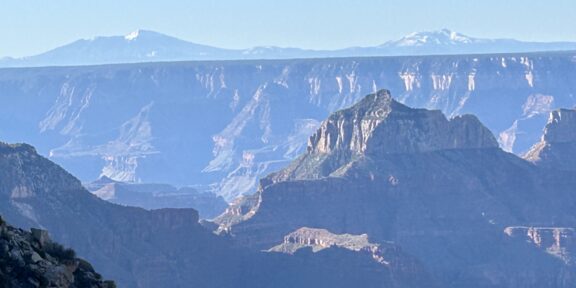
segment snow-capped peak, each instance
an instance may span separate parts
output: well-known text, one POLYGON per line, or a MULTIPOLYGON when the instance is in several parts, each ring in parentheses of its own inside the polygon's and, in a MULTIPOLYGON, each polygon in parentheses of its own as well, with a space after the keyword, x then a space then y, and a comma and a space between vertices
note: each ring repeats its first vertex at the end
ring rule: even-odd
POLYGON ((135 31, 134 31, 124 36, 124 37, 126 40, 131 41, 137 39, 141 31, 142 30, 137 30, 135 31))
POLYGON ((412 33, 396 41, 391 41, 386 44, 392 44, 398 46, 412 46, 435 45, 443 45, 466 44, 472 43, 478 41, 478 39, 472 38, 462 34, 452 31, 448 29, 443 29, 441 30, 425 32, 418 32, 412 33))
POLYGON ((449 39, 453 41, 454 42, 464 43, 468 43, 473 42, 474 39, 465 35, 446 29, 442 29, 441 32, 449 35, 449 39))

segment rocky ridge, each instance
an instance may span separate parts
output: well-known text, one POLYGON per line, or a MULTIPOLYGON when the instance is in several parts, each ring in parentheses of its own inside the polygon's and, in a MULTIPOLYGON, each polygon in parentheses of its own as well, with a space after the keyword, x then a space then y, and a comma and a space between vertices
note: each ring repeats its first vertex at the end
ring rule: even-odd
POLYGON ((0 286, 5 288, 34 287, 75 288, 112 288, 116 287, 113 281, 104 281, 100 275, 94 271, 90 263, 76 257, 73 250, 64 248, 59 244, 51 241, 46 230, 33 229, 29 232, 7 225, 0 216, 0 286))

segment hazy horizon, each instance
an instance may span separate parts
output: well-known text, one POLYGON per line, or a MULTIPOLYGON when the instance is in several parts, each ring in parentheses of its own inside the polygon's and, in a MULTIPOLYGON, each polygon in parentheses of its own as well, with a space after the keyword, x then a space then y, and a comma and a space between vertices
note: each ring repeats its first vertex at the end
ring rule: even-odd
POLYGON ((20 57, 38 54, 67 44, 76 40, 102 36, 125 35, 138 29, 154 31, 192 42, 221 48, 240 49, 261 46, 295 47, 307 49, 327 50, 358 46, 375 46, 391 40, 396 40, 410 33, 437 30, 446 28, 472 37, 496 39, 505 38, 537 42, 576 41, 576 32, 568 28, 574 26, 572 17, 576 12, 576 2, 565 0, 531 3, 517 0, 502 2, 493 0, 474 3, 448 0, 431 2, 421 1, 369 1, 363 5, 340 1, 292 1, 288 3, 269 3, 265 1, 228 1, 191 3, 175 0, 158 3, 131 1, 116 2, 111 0, 74 2, 70 0, 62 0, 57 3, 37 1, 11 1, 4 2, 4 9, 0 10, 0 25, 11 28, 0 32, 4 43, 0 49, 0 57, 20 57))

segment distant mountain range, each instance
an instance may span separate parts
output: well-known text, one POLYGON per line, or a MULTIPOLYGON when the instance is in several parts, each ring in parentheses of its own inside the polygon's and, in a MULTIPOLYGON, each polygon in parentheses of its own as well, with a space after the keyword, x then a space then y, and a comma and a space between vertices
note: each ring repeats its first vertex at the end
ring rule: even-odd
POLYGON ((510 39, 483 39, 471 37, 446 29, 436 31, 413 33, 394 41, 389 41, 381 45, 370 47, 355 47, 333 50, 310 50, 298 48, 287 48, 271 46, 262 46, 245 49, 226 49, 193 43, 153 31, 138 30, 123 36, 96 37, 92 39, 82 39, 37 55, 20 58, 14 58, 8 57, 0 59, 0 67, 64 66, 167 61, 266 59, 318 58, 333 57, 426 55, 467 54, 501 53, 576 50, 576 42, 526 42, 510 39))

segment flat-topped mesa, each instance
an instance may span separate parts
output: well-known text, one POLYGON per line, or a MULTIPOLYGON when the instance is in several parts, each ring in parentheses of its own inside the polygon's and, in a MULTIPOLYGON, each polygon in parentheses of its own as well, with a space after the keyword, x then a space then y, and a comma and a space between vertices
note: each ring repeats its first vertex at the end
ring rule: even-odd
POLYGON ((424 272, 424 269, 419 262, 412 257, 404 253, 400 247, 392 243, 371 243, 368 238, 368 234, 353 235, 355 234, 335 234, 325 229, 302 227, 290 233, 284 237, 283 243, 273 247, 266 251, 271 252, 279 252, 289 254, 293 254, 302 249, 309 248, 314 252, 318 252, 325 249, 336 248, 344 249, 361 253, 368 256, 371 260, 383 265, 392 267, 396 274, 400 275, 407 272, 408 267, 414 271, 419 271, 424 272))
MULTIPOLYGON (((389 285, 392 287, 422 287, 422 283, 427 283, 428 287, 436 287, 436 285, 421 262, 412 256, 403 252, 401 248, 393 243, 389 242, 383 243, 371 243, 368 238, 368 234, 335 234, 325 229, 303 227, 286 235, 282 244, 273 247, 267 252, 277 252, 289 254, 295 254, 302 250, 310 249, 314 253, 330 252, 336 250, 346 250, 354 252, 355 257, 350 257, 346 259, 349 261, 356 261, 353 259, 363 259, 359 264, 366 268, 371 263, 376 264, 377 266, 370 269, 385 269, 395 276, 396 285, 389 285)), ((338 254, 334 254, 328 257, 333 257, 338 254)))
POLYGON ((283 244, 269 250, 274 251, 288 253, 293 253, 297 250, 304 247, 311 247, 314 252, 334 246, 344 248, 349 250, 358 251, 365 249, 371 251, 377 249, 379 245, 375 244, 369 242, 367 234, 356 235, 348 234, 334 234, 325 229, 322 229, 303 227, 285 236, 283 244))
POLYGON ((524 156, 525 159, 532 162, 541 167, 563 170, 576 170, 576 136, 576 109, 560 109, 551 112, 541 138, 540 142, 536 143, 524 156))
POLYGON ((497 141, 488 129, 481 124, 476 117, 469 115, 460 116, 449 120, 438 110, 415 109, 406 106, 394 100, 388 90, 381 90, 376 93, 369 95, 352 107, 333 113, 308 141, 308 154, 330 154, 336 151, 357 154, 372 154, 411 153, 450 149, 485 148, 494 148, 498 147, 497 141))

